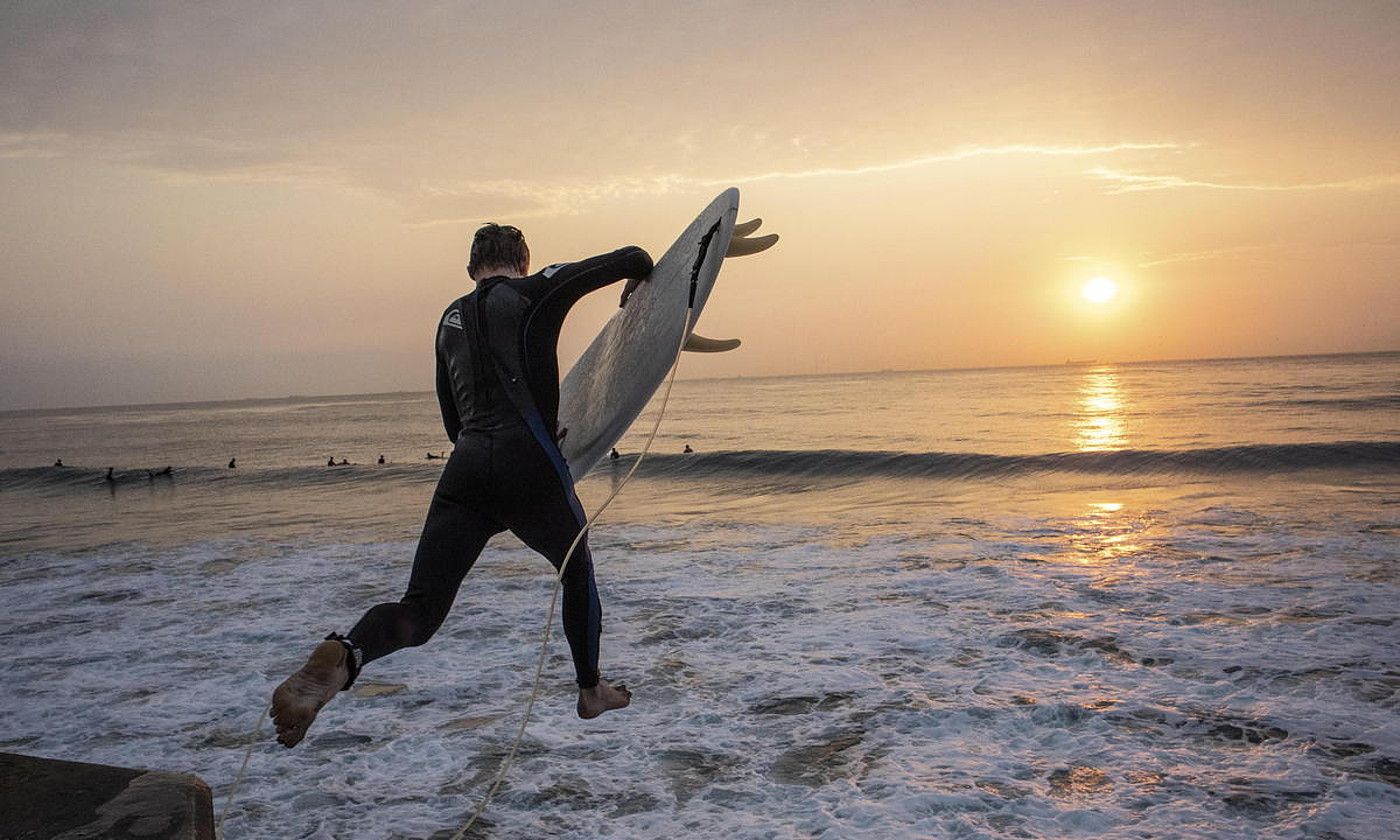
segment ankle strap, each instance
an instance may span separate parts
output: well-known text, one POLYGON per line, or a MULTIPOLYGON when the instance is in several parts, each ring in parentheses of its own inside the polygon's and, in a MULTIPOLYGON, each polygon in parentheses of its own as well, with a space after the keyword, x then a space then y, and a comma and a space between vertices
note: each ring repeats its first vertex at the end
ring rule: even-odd
POLYGON ((346 663, 349 676, 347 680, 340 690, 344 691, 350 689, 357 677, 363 665, 363 650, 350 639, 337 633, 332 632, 325 639, 339 642, 345 647, 347 654, 346 663))

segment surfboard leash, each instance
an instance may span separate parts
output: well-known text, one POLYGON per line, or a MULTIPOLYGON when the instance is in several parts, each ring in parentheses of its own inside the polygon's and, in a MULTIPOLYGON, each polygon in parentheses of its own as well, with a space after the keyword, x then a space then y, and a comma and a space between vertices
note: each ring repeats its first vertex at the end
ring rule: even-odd
POLYGON ((215 834, 216 840, 222 840, 224 823, 228 816, 236 793, 245 777, 251 756, 264 722, 268 719, 270 710, 264 709, 251 735, 239 770, 226 798, 224 807, 215 828, 215 834))
POLYGON ((583 537, 630 480, 653 445, 666 409, 685 344, 691 330, 700 271, 707 256, 711 242, 721 227, 722 219, 718 219, 700 240, 700 251, 692 268, 685 324, 667 379, 666 384, 653 426, 636 460, 611 493, 586 522, 572 542, 558 570, 552 590, 548 614, 544 627, 530 695, 526 703, 522 719, 512 744, 483 799, 467 822, 452 836, 451 840, 463 840, 466 833, 482 816, 494 797, 515 759, 524 736, 535 703, 538 697, 559 593, 565 571, 583 537))

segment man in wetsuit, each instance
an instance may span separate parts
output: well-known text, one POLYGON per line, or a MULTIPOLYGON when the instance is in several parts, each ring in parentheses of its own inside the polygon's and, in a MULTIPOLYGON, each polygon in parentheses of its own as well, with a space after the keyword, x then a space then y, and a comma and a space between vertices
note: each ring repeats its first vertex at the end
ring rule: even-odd
MULTIPOLYGON (((345 636, 333 633, 315 649, 305 665, 275 690, 271 711, 280 743, 290 747, 300 742, 320 709, 339 691, 349 688, 364 665, 403 647, 424 644, 444 621, 463 579, 491 536, 508 529, 558 568, 586 520, 558 445, 566 431, 557 428, 559 378, 556 345, 565 314, 583 295, 619 280, 647 278, 653 261, 641 248, 630 247, 575 263, 556 264, 529 275, 529 251, 519 229, 489 223, 476 232, 467 269, 477 288, 446 308, 437 330, 437 395, 446 432, 455 445, 436 488, 416 553, 406 593, 399 601, 373 606, 345 636)), ((586 537, 576 546, 563 575, 563 622, 579 685, 577 712, 585 720, 628 705, 632 696, 624 685, 611 685, 599 677, 598 660, 601 613, 586 537)))

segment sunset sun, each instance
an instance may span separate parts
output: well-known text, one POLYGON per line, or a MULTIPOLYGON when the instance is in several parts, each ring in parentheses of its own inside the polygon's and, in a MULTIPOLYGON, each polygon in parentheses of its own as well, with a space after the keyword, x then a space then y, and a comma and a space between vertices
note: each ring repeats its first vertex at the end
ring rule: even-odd
POLYGON ((1099 276, 1086 281, 1081 288, 1080 293, 1085 300, 1096 304, 1104 304, 1114 299, 1118 293, 1118 284, 1111 278, 1104 276, 1099 276))

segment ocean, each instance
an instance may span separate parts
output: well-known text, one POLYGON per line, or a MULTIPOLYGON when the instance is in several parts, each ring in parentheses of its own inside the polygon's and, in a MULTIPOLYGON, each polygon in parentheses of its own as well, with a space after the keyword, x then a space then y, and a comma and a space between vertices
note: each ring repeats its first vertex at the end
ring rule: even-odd
MULTIPOLYGON (((470 837, 753 838, 1058 837, 1382 837, 1400 822, 1400 352, 1360 355, 678 381, 653 450, 591 534, 604 613, 603 674, 633 688, 633 707, 587 723, 576 719, 566 644, 555 634, 540 702, 508 781, 470 837)), ((251 731, 274 688, 330 630, 345 631, 369 605, 401 595, 424 513, 447 446, 432 394, 402 393, 0 413, 0 749, 49 757, 197 773, 211 785, 221 814, 251 731)), ((264 730, 225 824, 228 838, 449 838, 474 809, 517 728, 551 591, 550 566, 506 534, 491 541, 434 640, 376 662, 322 713, 303 746, 285 751, 264 730)), ((606 462, 578 484, 590 512, 611 492, 642 446, 654 405, 606 462)))

